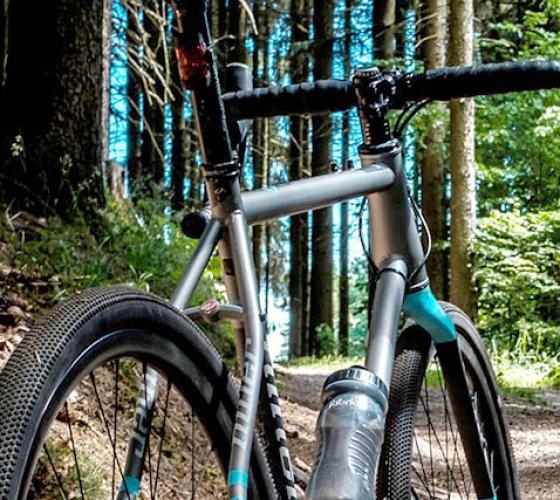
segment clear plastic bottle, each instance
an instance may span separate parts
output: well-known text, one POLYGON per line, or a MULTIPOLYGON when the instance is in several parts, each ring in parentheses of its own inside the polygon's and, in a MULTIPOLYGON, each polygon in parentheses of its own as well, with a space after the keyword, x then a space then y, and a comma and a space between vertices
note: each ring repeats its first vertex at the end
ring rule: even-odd
POLYGON ((384 432, 385 415, 387 407, 387 388, 374 374, 363 368, 354 367, 336 372, 326 380, 322 393, 323 407, 317 422, 317 430, 319 446, 315 465, 307 491, 307 500, 372 500, 375 496, 375 481, 384 432))

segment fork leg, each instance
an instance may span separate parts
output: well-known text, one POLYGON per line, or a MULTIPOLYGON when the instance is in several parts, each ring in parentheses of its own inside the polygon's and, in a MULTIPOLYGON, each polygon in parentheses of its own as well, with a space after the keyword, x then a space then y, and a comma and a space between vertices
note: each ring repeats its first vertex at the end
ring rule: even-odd
POLYGON ((366 368, 375 374, 389 388, 394 359, 397 331, 403 304, 406 285, 407 265, 403 259, 393 259, 379 271, 379 278, 376 285, 368 342, 366 368))

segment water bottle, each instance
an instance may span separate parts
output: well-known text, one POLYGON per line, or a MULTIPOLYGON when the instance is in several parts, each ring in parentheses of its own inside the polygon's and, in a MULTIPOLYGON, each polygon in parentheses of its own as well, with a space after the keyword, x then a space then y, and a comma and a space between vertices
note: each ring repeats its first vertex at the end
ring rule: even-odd
POLYGON ((323 408, 318 418, 317 429, 319 446, 315 465, 307 491, 307 500, 370 500, 374 498, 376 473, 383 440, 385 417, 388 402, 387 389, 384 383, 368 370, 360 367, 354 367, 333 373, 325 382, 322 393, 323 408))

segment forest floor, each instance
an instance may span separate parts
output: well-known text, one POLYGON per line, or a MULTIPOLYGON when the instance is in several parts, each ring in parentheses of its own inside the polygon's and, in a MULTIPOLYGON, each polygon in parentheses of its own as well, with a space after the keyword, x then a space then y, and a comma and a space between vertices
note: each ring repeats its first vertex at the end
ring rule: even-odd
MULTIPOLYGON (((558 479, 560 475, 560 390, 542 390, 539 395, 539 403, 531 402, 515 396, 504 396, 505 406, 510 425, 511 435, 521 483, 521 496, 525 499, 560 499, 560 484, 558 479)), ((277 371, 281 394, 284 398, 283 411, 295 464, 306 470, 311 466, 314 458, 315 441, 314 430, 319 408, 321 388, 325 378, 333 371, 314 367, 289 367, 277 366, 277 371)))
MULTIPOLYGON (((521 481, 522 498, 539 499, 556 499, 560 497, 560 487, 558 480, 560 473, 560 390, 540 390, 529 400, 513 395, 505 395, 504 401, 511 428, 511 434, 521 481)), ((280 393, 283 398, 283 410, 294 462, 301 469, 309 471, 314 459, 315 441, 314 430, 319 408, 319 399, 324 378, 333 370, 324 368, 304 366, 293 367, 277 366, 280 393)), ((0 371, 14 348, 28 330, 30 321, 40 308, 29 299, 29 294, 21 292, 15 284, 25 284, 24 288, 40 288, 48 285, 41 276, 30 276, 0 264, 0 282, 4 282, 4 293, 0 294, 0 371)))

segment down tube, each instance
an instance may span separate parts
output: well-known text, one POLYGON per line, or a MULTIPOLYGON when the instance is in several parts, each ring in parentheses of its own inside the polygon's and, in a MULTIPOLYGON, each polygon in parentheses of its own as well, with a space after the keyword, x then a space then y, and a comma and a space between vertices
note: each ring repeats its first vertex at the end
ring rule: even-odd
MULTIPOLYGON (((153 413, 159 390, 160 377, 157 371, 148 367, 146 374, 146 384, 140 384, 135 417, 135 426, 128 448, 123 480, 117 498, 119 500, 135 500, 140 492, 140 486, 146 451, 146 441, 149 437, 153 413)), ((216 220, 211 220, 204 232, 195 250, 184 271, 180 281, 171 299, 172 305, 179 309, 183 309, 191 297, 208 263, 221 236, 222 224, 216 220)))

